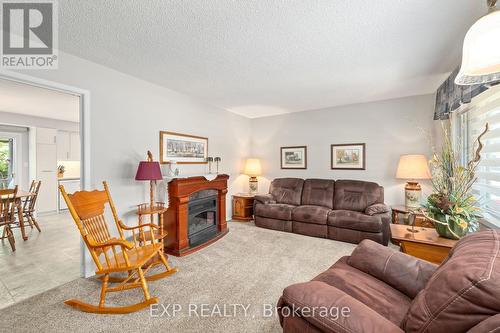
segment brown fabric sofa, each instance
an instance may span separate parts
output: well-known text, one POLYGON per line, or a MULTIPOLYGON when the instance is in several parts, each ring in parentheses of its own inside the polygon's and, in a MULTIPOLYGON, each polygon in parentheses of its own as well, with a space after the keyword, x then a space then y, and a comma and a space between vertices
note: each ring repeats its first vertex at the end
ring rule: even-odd
POLYGON ((469 235, 458 242, 445 261, 439 266, 415 258, 380 245, 369 240, 362 241, 350 256, 342 258, 329 269, 319 275, 309 282, 292 285, 284 289, 283 294, 278 303, 278 311, 284 332, 400 332, 455 333, 466 332, 475 333, 500 331, 500 230, 488 230, 469 235), (332 310, 327 314, 317 311, 322 307, 337 309, 348 308, 343 316, 332 310), (315 313, 310 312, 313 307, 317 309, 315 313))
POLYGON ((358 243, 364 239, 370 239, 387 246, 390 236, 390 227, 391 217, 390 210, 384 203, 384 192, 382 187, 375 183, 353 180, 302 179, 296 178, 279 178, 272 181, 268 195, 256 195, 254 208, 255 224, 260 227, 349 242, 358 243))

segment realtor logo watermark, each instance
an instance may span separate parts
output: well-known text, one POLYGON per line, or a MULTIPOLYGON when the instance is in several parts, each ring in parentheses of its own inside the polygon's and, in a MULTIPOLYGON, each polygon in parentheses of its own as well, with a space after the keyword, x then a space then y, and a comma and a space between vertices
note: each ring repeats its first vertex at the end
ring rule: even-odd
POLYGON ((0 0, 2 15, 1 13, 2 39, 1 68, 6 69, 56 69, 58 65, 58 17, 57 4, 56 0, 42 0, 16 1, 0 0))

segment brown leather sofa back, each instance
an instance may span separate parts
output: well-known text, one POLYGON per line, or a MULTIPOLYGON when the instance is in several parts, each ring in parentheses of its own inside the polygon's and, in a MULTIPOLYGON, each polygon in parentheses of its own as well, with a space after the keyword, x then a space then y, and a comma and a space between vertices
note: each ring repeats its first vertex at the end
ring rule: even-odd
POLYGON ((301 205, 310 205, 321 206, 333 209, 333 203, 334 189, 335 183, 333 180, 319 179, 308 179, 304 181, 301 205))
POLYGON ((420 292, 414 300, 409 310, 404 324, 405 332, 466 332, 485 320, 500 313, 500 231, 494 230, 486 231, 472 234, 460 240, 450 253, 449 257, 436 271, 428 283, 425 289, 420 292))
POLYGON ((348 210, 362 212, 369 206, 376 203, 384 203, 384 195, 383 188, 376 183, 356 180, 337 180, 335 183, 335 191, 333 205, 335 210, 348 210))
POLYGON ((272 181, 270 187, 269 193, 273 196, 277 203, 293 205, 297 206, 301 204, 301 199, 304 181, 303 179, 295 178, 277 178, 272 181))

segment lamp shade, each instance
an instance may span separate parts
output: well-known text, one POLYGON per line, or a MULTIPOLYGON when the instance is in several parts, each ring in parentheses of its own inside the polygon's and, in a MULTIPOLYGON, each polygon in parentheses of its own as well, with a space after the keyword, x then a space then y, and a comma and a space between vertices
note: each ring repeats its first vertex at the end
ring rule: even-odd
POLYGON ((163 178, 162 175, 159 162, 151 161, 141 161, 138 167, 136 175, 135 180, 151 181, 152 180, 160 180, 163 178))
POLYGON ((464 40, 463 49, 462 64, 459 72, 455 80, 456 85, 467 85, 482 84, 495 81, 500 80, 500 11, 496 10, 478 20, 469 30, 466 35, 464 40))
POLYGON ((261 167, 260 160, 258 159, 251 158, 246 160, 245 168, 244 173, 249 176, 257 176, 261 175, 261 167))
POLYGON ((427 158, 423 155, 402 155, 400 158, 396 174, 396 178, 401 179, 430 179, 431 177, 430 171, 429 171, 427 158))

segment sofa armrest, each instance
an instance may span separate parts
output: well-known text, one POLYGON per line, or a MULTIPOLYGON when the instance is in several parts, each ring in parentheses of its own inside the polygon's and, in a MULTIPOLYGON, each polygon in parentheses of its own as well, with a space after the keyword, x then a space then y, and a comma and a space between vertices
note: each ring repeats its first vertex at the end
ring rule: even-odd
POLYGON ((373 216, 379 217, 381 219, 382 225, 383 239, 382 244, 387 246, 391 237, 391 234, 390 225, 392 222, 392 212, 390 209, 389 211, 372 215, 373 216))
POLYGON ((364 332, 362 333, 377 332, 383 332, 387 333, 396 332, 400 333, 403 332, 399 327, 387 319, 364 304, 340 290, 321 281, 310 281, 310 282, 295 284, 288 287, 283 291, 283 295, 278 304, 278 312, 282 326, 285 319, 289 316, 298 316, 323 331, 345 333, 364 332))
POLYGON ((383 246, 370 240, 364 240, 358 245, 349 258, 347 262, 349 265, 375 277, 405 294, 413 299, 425 286, 437 267, 437 265, 416 258, 392 249, 383 246))
POLYGON ((385 204, 381 203, 377 203, 367 207, 365 210, 365 214, 368 215, 372 216, 372 215, 389 213, 391 212, 391 208, 385 204))
POLYGON ((276 203, 276 201, 272 195, 270 194, 266 194, 264 195, 256 195, 254 198, 255 201, 259 203, 265 204, 269 204, 276 203))

